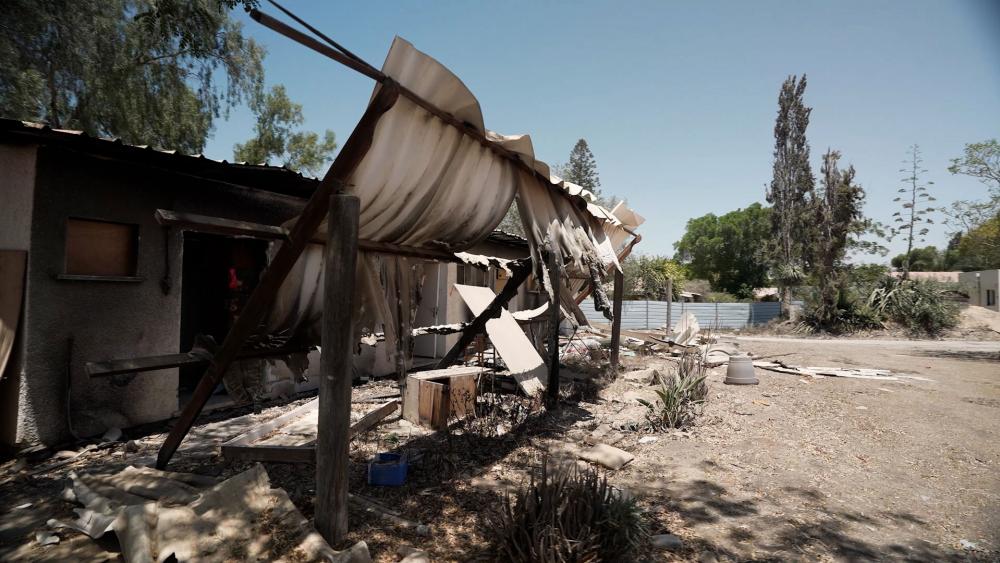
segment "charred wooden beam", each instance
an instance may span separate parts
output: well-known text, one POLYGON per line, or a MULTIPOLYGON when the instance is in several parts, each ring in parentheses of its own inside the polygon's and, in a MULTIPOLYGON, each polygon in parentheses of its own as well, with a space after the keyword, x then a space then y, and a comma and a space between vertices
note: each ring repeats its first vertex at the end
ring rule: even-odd
POLYGON ((617 375, 619 360, 619 354, 621 330, 621 315, 624 286, 623 272, 616 270, 614 279, 613 312, 611 342, 611 353, 610 366, 613 375, 617 375))
MULTIPOLYGON (((212 359, 209 353, 190 352, 153 356, 92 362, 86 362, 85 369, 89 377, 104 377, 188 366, 209 364, 212 359)), ((237 359, 264 358, 279 357, 299 353, 308 353, 316 347, 296 347, 294 348, 284 348, 253 350, 243 350, 237 355, 237 359)))
MULTIPOLYGON (((165 226, 172 226, 190 231, 231 236, 240 236, 268 240, 288 241, 290 232, 283 227, 189 213, 182 213, 170 210, 157 209, 154 215, 158 223, 165 226)), ((429 260, 460 263, 467 263, 474 266, 479 265, 465 260, 448 251, 434 248, 425 248, 361 239, 358 244, 360 249, 367 252, 403 256, 429 260)), ((309 242, 325 244, 325 240, 314 236, 309 242)))
POLYGON ((557 407, 560 387, 559 376, 559 328, 561 311, 560 296, 562 290, 561 275, 561 266, 558 254, 550 249, 547 255, 547 265, 552 291, 552 300, 550 313, 549 340, 549 370, 545 400, 547 408, 551 409, 557 407))

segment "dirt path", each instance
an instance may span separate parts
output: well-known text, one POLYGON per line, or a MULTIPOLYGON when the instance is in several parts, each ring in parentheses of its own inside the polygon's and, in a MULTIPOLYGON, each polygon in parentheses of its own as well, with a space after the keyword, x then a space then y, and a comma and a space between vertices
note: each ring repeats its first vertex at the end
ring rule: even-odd
POLYGON ((873 381, 836 378, 809 379, 758 370, 759 386, 726 386, 721 367, 710 378, 710 400, 702 423, 695 430, 645 446, 635 444, 637 460, 614 479, 656 499, 679 517, 679 522, 694 548, 684 557, 707 557, 712 553, 737 559, 867 560, 878 559, 933 561, 989 558, 986 552, 1000 547, 1000 368, 997 343, 827 340, 740 337, 740 347, 757 355, 778 355, 791 364, 885 368, 934 380, 873 381), (978 551, 963 550, 963 540, 974 543, 978 551))
MULTIPOLYGON (((996 561, 1000 539, 1000 342, 984 342, 738 337, 739 347, 758 356, 778 356, 789 364, 884 368, 922 378, 891 381, 801 377, 758 370, 759 386, 724 386, 724 367, 711 370, 710 392, 703 416, 692 430, 653 434, 630 431, 615 445, 637 456, 633 462, 607 476, 612 483, 637 495, 649 514, 654 533, 675 533, 684 539, 684 549, 649 553, 652 561, 996 561)), ((491 518, 507 489, 524 481, 546 453, 574 457, 588 435, 601 424, 621 426, 644 420, 645 409, 633 397, 653 390, 621 379, 600 392, 601 399, 564 404, 558 412, 533 415, 517 428, 498 435, 424 433, 393 419, 352 445, 351 491, 374 499, 433 529, 429 537, 402 531, 377 518, 352 511, 350 542, 365 539, 376 562, 398 561, 397 548, 404 542, 428 551, 435 561, 490 561, 498 557, 490 543, 491 518), (371 454, 399 446, 418 457, 403 488, 367 486, 364 467, 371 454)), ((39 547, 34 541, 34 531, 47 529, 45 520, 70 516, 75 505, 59 498, 69 470, 113 472, 128 464, 151 462, 164 435, 162 429, 128 435, 138 442, 138 451, 125 453, 123 444, 91 451, 51 470, 18 469, 14 460, 0 466, 0 560, 117 560, 117 545, 110 535, 98 542, 67 532, 56 546, 39 547)), ((251 414, 239 411, 202 420, 170 469, 225 477, 248 467, 245 463, 227 463, 217 453, 217 444, 308 399, 251 414)), ((284 488, 307 518, 312 517, 315 467, 310 464, 266 464, 273 484, 284 488)), ((669 368, 671 361, 656 356, 625 358, 631 368, 669 368)), ((385 393, 386 389, 373 384, 355 392, 385 393)), ((55 458, 39 463, 39 468, 59 462, 55 458)))

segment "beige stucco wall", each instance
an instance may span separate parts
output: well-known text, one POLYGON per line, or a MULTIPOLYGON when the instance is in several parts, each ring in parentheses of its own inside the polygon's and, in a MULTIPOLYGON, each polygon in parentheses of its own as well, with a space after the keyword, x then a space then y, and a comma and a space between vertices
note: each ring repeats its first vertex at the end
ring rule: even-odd
POLYGON ((972 305, 985 307, 1000 312, 1000 269, 995 270, 987 270, 976 272, 964 272, 959 275, 959 283, 969 295, 969 304, 972 305), (987 305, 987 292, 992 290, 994 297, 994 301, 992 305, 987 305))

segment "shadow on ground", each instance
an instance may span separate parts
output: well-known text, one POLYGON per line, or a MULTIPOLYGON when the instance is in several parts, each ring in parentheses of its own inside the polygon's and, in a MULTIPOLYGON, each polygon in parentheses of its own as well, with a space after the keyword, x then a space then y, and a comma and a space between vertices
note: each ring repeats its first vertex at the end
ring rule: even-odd
POLYGON ((683 555, 696 560, 707 552, 736 561, 767 561, 814 560, 832 556, 838 560, 855 561, 959 562, 977 560, 977 554, 952 550, 918 540, 902 542, 880 541, 892 537, 896 526, 928 527, 928 523, 911 513, 890 511, 868 514, 832 507, 820 491, 810 488, 785 487, 778 496, 764 499, 738 498, 717 482, 705 478, 635 485, 652 505, 661 505, 678 514, 699 537, 685 545, 683 555), (870 533, 866 534, 858 528, 865 527, 870 533))

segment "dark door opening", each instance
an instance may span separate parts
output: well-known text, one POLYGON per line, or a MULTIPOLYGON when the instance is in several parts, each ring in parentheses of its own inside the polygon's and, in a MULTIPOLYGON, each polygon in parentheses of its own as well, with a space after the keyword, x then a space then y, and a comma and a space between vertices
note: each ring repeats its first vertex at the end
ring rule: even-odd
MULTIPOLYGON (((189 232, 184 232, 182 276, 181 331, 180 335, 181 351, 189 351, 194 344, 197 334, 211 336, 217 344, 221 344, 235 319, 259 281, 260 275, 266 266, 268 241, 189 232)), ((187 395, 194 389, 204 372, 204 367, 188 366, 179 369, 179 395, 187 395)))

